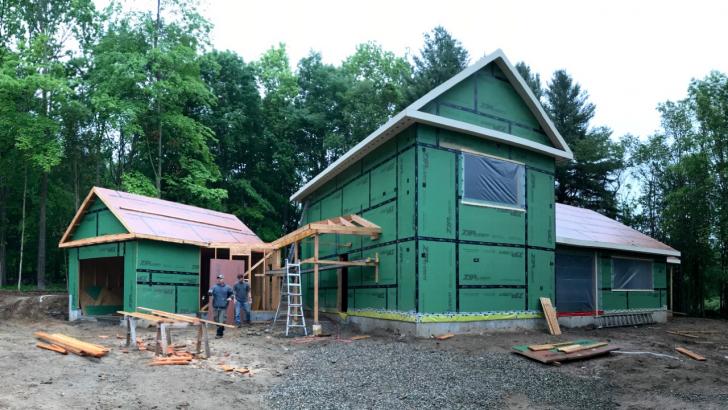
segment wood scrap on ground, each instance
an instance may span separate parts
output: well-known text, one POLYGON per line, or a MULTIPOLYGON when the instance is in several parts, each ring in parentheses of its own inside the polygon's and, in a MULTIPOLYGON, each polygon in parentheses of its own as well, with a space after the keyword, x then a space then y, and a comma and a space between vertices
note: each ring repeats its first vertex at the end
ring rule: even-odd
POLYGON ((66 355, 68 352, 66 349, 60 346, 54 344, 50 344, 42 342, 37 342, 36 347, 43 349, 52 351, 66 355))
POLYGON ((676 351, 693 359, 699 361, 706 361, 705 357, 701 355, 682 347, 676 347, 675 349, 676 351))
POLYGON ((70 352, 80 356, 90 356, 99 358, 105 355, 109 352, 109 349, 103 346, 85 342, 59 333, 54 334, 50 334, 43 332, 35 332, 35 337, 50 344, 57 345, 65 349, 70 352))
POLYGON ((560 335, 561 332, 556 313, 552 305, 550 298, 544 297, 539 297, 540 301, 546 320, 549 332, 552 335, 560 335))
POLYGON ((541 348, 547 345, 531 345, 533 346, 523 345, 513 346, 513 352, 545 364, 552 364, 559 365, 563 362, 585 359, 607 354, 612 351, 620 349, 620 347, 603 342, 597 342, 585 339, 576 341, 566 346, 570 348, 565 352, 558 350, 564 347, 554 346, 550 349, 541 348), (531 349, 532 346, 542 350, 535 350, 531 349), (571 348, 571 346, 578 346, 578 350, 576 347, 571 348))
POLYGON ((156 357, 148 363, 150 366, 171 365, 186 365, 191 362, 192 358, 174 357, 156 357))
POLYGON ((435 336, 434 337, 435 339, 440 340, 446 340, 451 338, 455 336, 453 333, 449 333, 441 335, 435 336))
POLYGON ((235 371, 235 366, 228 365, 224 364, 223 364, 219 367, 225 372, 232 372, 234 369, 235 371))
POLYGON ((666 331, 666 333, 685 337, 692 338, 696 339, 702 337, 689 333, 688 333, 677 331, 666 331))
POLYGON ((558 351, 566 353, 571 353, 583 350, 591 349, 609 345, 607 342, 597 342, 599 343, 594 343, 586 345, 582 345, 578 344, 569 345, 557 348, 558 351))
POLYGON ((371 337, 368 335, 357 335, 350 338, 350 339, 354 341, 359 340, 367 339, 371 337))
POLYGON ((566 342, 553 343, 547 344, 529 345, 528 348, 533 351, 550 350, 556 348, 556 347, 565 346, 576 344, 579 342, 575 341, 568 341, 566 342))

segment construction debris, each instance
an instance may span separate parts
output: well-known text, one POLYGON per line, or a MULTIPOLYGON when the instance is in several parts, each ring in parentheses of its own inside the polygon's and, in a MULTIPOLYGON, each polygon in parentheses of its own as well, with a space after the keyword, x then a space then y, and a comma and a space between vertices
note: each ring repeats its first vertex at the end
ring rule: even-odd
POLYGON ((109 349, 103 346, 85 342, 79 340, 62 334, 48 334, 44 332, 35 332, 35 337, 52 345, 59 346, 70 352, 80 356, 90 356, 99 358, 105 355, 109 352, 109 349))
POLYGON ((48 350, 63 354, 67 354, 67 350, 64 348, 60 346, 53 344, 49 344, 42 342, 37 342, 36 346, 42 349, 48 350))
POLYGON ((571 353, 589 349, 597 348, 599 347, 606 346, 609 344, 606 342, 597 342, 599 343, 594 343, 586 345, 574 344, 557 348, 558 351, 566 353, 571 353))
POLYGON ((706 361, 705 357, 701 355, 682 347, 676 347, 675 349, 676 351, 693 359, 699 361, 706 361))
POLYGON ((438 340, 446 340, 455 336, 453 333, 449 333, 433 337, 438 340))
POLYGON ((169 365, 186 365, 190 363, 192 359, 190 356, 189 358, 183 357, 176 357, 156 357, 148 363, 150 366, 169 365))
POLYGON ((236 367, 229 365, 223 364, 219 367, 225 372, 231 372, 236 369, 234 368, 236 367))
POLYGON ((564 362, 584 359, 606 354, 619 349, 621 347, 610 345, 606 342, 597 342, 585 339, 572 342, 568 345, 561 347, 552 345, 551 349, 542 348, 547 345, 531 345, 533 346, 523 345, 513 346, 514 353, 527 357, 545 364, 554 364, 559 365, 564 362), (541 350, 534 350, 530 347, 534 347, 541 350))
POLYGON ((682 336, 684 337, 697 339, 701 337, 702 336, 695 335, 690 333, 686 333, 682 331, 666 331, 666 333, 674 335, 682 336))
POLYGON ((557 318, 556 313, 552 305, 550 298, 544 297, 539 297, 541 304, 550 334, 553 335, 560 335, 561 333, 560 327, 557 318))
POLYGON ((371 337, 368 335, 359 335, 349 338, 353 341, 367 339, 371 337))
POLYGON ((528 348, 533 351, 550 350, 558 347, 571 345, 576 344, 579 342, 577 341, 570 341, 566 342, 554 343, 549 344, 529 345, 528 348))

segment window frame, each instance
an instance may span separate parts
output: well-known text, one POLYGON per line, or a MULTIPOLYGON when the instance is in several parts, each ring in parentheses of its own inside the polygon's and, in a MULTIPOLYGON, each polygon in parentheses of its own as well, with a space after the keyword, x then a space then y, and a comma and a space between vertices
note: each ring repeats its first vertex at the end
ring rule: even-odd
POLYGON ((526 168, 525 163, 513 160, 475 151, 460 148, 460 177, 461 175, 460 198, 461 204, 473 206, 508 210, 526 213, 527 208, 526 187, 526 168), (514 205, 502 203, 479 200, 465 197, 465 180, 466 176, 465 163, 465 154, 474 156, 483 157, 494 160, 508 162, 517 165, 522 168, 522 176, 519 184, 520 192, 518 192, 518 197, 523 202, 523 206, 514 205))
POLYGON ((655 292, 654 285, 654 260, 649 258, 645 258, 622 256, 611 256, 611 291, 620 292, 655 292), (614 280, 615 278, 615 264, 614 266, 615 259, 628 260, 635 260, 644 262, 648 262, 650 266, 650 284, 651 288, 647 289, 633 289, 615 288, 614 280))

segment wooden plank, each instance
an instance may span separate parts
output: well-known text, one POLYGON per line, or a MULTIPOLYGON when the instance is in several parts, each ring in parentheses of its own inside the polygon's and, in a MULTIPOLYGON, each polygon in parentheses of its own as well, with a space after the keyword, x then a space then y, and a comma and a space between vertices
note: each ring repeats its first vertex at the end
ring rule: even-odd
POLYGON ((699 336, 690 334, 676 331, 666 331, 666 333, 681 336, 690 338, 694 338, 696 339, 701 337, 699 336))
POLYGON ((123 234, 115 234, 99 236, 60 243, 59 248, 77 247, 94 244, 100 244, 104 243, 124 241, 134 239, 137 237, 135 234, 125 233, 123 234))
POLYGON ((156 315, 170 319, 174 319, 176 320, 183 321, 194 324, 198 324, 201 322, 210 324, 218 326, 222 326, 230 328, 236 328, 235 326, 216 322, 199 318, 195 318, 191 317, 158 310, 141 307, 137 307, 137 309, 146 311, 156 315))
POLYGON ((550 334, 555 335, 560 335, 561 333, 560 327, 557 320, 556 313, 552 305, 550 298, 544 297, 539 297, 546 319, 550 334))
POLYGON ((554 348, 562 346, 566 346, 575 344, 575 342, 573 341, 567 341, 569 342, 564 342, 547 344, 533 345, 529 345, 528 348, 533 351, 537 351, 554 349, 554 348))
POLYGON ((89 343, 61 334, 50 334, 43 332, 35 332, 35 337, 51 344, 55 344, 64 348, 68 351, 77 355, 99 357, 106 355, 110 350, 102 346, 89 343))
POLYGON ((572 345, 569 345, 557 348, 558 351, 566 353, 571 353, 583 350, 586 350, 606 346, 609 344, 606 342, 598 342, 593 344, 583 345, 576 344, 572 345))
POLYGON ((675 349, 676 351, 693 359, 699 361, 706 361, 705 357, 701 355, 682 347, 676 347, 675 349))
POLYGON ((449 333, 441 335, 440 335, 433 337, 437 340, 446 340, 451 338, 455 336, 453 333, 449 333))
POLYGON ((68 353, 67 349, 66 349, 61 346, 53 344, 50 344, 42 342, 37 342, 36 347, 47 350, 52 351, 66 355, 68 353))
POLYGON ((170 319, 143 313, 135 312, 117 311, 117 313, 127 316, 149 321, 154 323, 167 322, 173 322, 170 319))

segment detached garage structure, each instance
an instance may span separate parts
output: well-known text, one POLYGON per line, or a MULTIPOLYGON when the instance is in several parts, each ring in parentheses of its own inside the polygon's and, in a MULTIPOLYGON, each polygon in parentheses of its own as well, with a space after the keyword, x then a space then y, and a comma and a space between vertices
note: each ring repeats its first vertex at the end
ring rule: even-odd
MULTIPOLYGON (((449 331, 465 332, 486 327, 543 326, 539 296, 555 300, 557 309, 585 321, 605 312, 636 311, 665 312, 666 260, 680 253, 603 216, 589 225, 578 212, 594 213, 554 204, 555 161, 571 160, 574 156, 538 101, 500 49, 475 63, 410 105, 303 186, 291 199, 304 205, 303 224, 354 213, 381 227, 383 233, 374 239, 332 234, 321 236, 319 254, 326 259, 355 260, 374 258, 379 262, 378 271, 366 266, 323 271, 317 284, 308 276, 305 280, 304 301, 309 307, 317 291, 322 309, 345 316, 363 327, 393 327, 422 336, 449 331), (573 215, 576 226, 562 225, 573 215), (600 234, 604 223, 610 232, 600 234)), ((310 258, 314 252, 312 240, 303 240, 301 258, 310 258)))
POLYGON ((219 212, 129 193, 94 187, 86 198, 61 239, 59 247, 67 249, 68 266, 69 316, 72 321, 83 315, 100 315, 114 313, 118 310, 134 311, 140 306, 180 313, 193 313, 198 311, 209 286, 210 269, 217 257, 236 260, 250 267, 251 259, 261 256, 251 250, 264 243, 235 216, 219 212))

